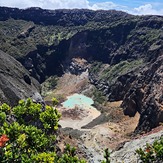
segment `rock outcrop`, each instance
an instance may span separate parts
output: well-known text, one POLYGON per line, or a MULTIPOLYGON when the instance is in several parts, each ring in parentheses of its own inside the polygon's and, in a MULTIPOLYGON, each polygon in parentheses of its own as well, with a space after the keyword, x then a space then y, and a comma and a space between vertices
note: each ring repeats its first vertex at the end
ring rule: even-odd
POLYGON ((159 132, 144 136, 140 138, 138 138, 129 142, 126 142, 120 149, 116 151, 111 154, 111 163, 123 163, 121 162, 128 163, 135 163, 142 162, 139 159, 138 154, 136 154, 136 150, 140 148, 144 149, 147 143, 152 145, 155 140, 159 140, 163 135, 163 131, 159 131, 159 132))
POLYGON ((42 102, 42 100, 39 93, 38 92, 40 88, 40 86, 38 82, 33 78, 32 78, 27 70, 17 61, 14 58, 7 54, 2 51, 0 51, 0 103, 6 102, 7 103, 12 106, 16 105, 18 101, 18 100, 23 99, 30 97, 39 102, 42 102))
POLYGON ((156 52, 159 54, 155 61, 153 61, 153 60, 146 65, 142 70, 137 77, 138 78, 134 81, 133 81, 132 85, 129 90, 126 94, 123 100, 122 107, 124 108, 124 112, 126 115, 133 116, 137 113, 138 111, 141 116, 140 117, 139 123, 137 127, 136 132, 142 131, 144 130, 148 131, 155 127, 159 125, 159 123, 163 122, 163 56, 162 49, 160 52, 156 52))

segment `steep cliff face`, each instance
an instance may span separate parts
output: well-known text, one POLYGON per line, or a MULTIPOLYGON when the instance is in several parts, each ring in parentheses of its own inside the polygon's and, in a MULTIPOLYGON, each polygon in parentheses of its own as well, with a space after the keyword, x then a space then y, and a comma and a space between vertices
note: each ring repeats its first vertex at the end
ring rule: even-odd
POLYGON ((156 52, 159 54, 155 61, 152 61, 147 64, 142 70, 137 77, 135 81, 133 81, 132 85, 126 94, 123 100, 122 107, 124 108, 124 112, 126 115, 133 116, 138 112, 139 112, 141 116, 140 117, 139 123, 137 127, 136 132, 138 132, 144 130, 148 131, 155 127, 159 125, 160 122, 163 122, 163 63, 163 59, 162 50, 158 51, 160 52, 156 52))
POLYGON ((114 101, 123 100, 122 106, 126 115, 133 116, 138 112, 140 113, 140 120, 136 131, 138 132, 143 130, 147 131, 156 126, 163 121, 162 108, 163 85, 162 66, 163 32, 163 17, 159 16, 134 16, 123 12, 113 11, 70 10, 59 10, 51 11, 38 8, 31 8, 23 10, 0 7, 0 35, 2 39, 0 49, 13 56, 25 66, 35 78, 42 82, 48 77, 52 75, 62 75, 66 69, 70 70, 73 65, 73 58, 84 58, 87 62, 86 67, 74 66, 72 73, 78 73, 89 68, 89 79, 98 89, 102 90, 109 101, 114 101))
POLYGON ((36 80, 31 77, 30 76, 28 71, 17 61, 14 58, 7 54, 1 51, 0 52, 0 103, 6 102, 12 106, 16 105, 18 102, 18 100, 23 99, 30 97, 36 100, 41 100, 41 98, 38 92, 40 88, 39 84, 36 80))

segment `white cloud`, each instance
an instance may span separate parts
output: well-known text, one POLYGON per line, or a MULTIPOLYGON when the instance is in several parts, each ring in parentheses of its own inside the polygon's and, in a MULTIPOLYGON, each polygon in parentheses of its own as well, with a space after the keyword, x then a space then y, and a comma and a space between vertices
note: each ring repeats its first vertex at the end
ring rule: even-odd
MULTIPOLYGON (((31 1, 33 0, 27 0, 29 1, 23 0, 13 0, 15 1, 11 0, 1 0, 0 2, 0 6, 16 7, 21 8, 25 8, 31 6, 32 6, 35 4, 31 1)), ((37 1, 37 5, 40 5, 39 2, 40 1, 37 1)))
POLYGON ((77 0, 45 0, 47 1, 43 0, 42 0, 43 2, 43 8, 57 9, 64 8, 68 9, 77 8, 88 8, 89 6, 89 2, 86 0, 79 0, 81 1, 77 0))
POLYGON ((18 7, 19 8, 37 7, 40 7, 46 9, 60 9, 67 8, 65 9, 80 8, 86 8, 94 10, 101 10, 101 9, 105 10, 114 9, 121 10, 125 7, 114 3, 110 1, 106 2, 102 2, 98 3, 90 4, 90 1, 88 0, 0 0, 0 6, 18 7))
POLYGON ((89 4, 88 0, 1 0, 0 2, 0 6, 4 6, 15 7, 22 8, 35 7, 39 7, 47 9, 53 9, 68 8, 72 9, 73 8, 89 8, 89 4))
POLYGON ((112 2, 103 2, 99 3, 96 3, 91 6, 90 7, 89 5, 90 9, 97 10, 101 10, 101 9, 105 10, 114 9, 118 7, 118 5, 112 2))
POLYGON ((108 2, 95 3, 91 5, 89 1, 90 0, 0 0, 0 6, 18 7, 19 8, 37 7, 40 7, 46 9, 60 9, 64 8, 68 9, 77 8, 86 8, 94 10, 104 9, 102 10, 115 9, 120 9, 124 7, 119 5, 118 5, 110 1, 108 2))
POLYGON ((143 15, 163 15, 163 9, 158 10, 160 9, 156 10, 158 9, 153 9, 155 8, 151 5, 153 4, 146 4, 142 6, 137 7, 139 8, 133 8, 135 9, 131 12, 134 14, 143 15))
POLYGON ((129 13, 139 15, 153 14, 154 15, 163 15, 163 9, 158 9, 159 5, 154 3, 148 4, 143 5, 136 8, 128 8, 130 7, 120 5, 108 0, 107 2, 102 2, 90 3, 91 0, 0 0, 0 6, 16 7, 21 8, 36 7, 40 7, 46 9, 60 9, 67 8, 65 9, 80 8, 86 8, 96 10, 102 9, 105 10, 114 9, 119 10, 126 11, 129 13))

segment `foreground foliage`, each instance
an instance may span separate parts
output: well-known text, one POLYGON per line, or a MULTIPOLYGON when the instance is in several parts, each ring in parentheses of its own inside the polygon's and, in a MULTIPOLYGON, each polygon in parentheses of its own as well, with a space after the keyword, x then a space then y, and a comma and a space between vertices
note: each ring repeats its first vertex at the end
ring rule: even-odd
POLYGON ((144 163, 162 163, 163 161, 163 136, 160 140, 156 140, 152 145, 148 144, 146 145, 145 149, 140 148, 137 150, 136 151, 136 152, 139 156, 141 161, 144 163))
POLYGON ((105 160, 102 161, 102 163, 110 163, 111 162, 110 159, 110 153, 108 147, 106 150, 105 148, 104 155, 105 160))
MULTIPOLYGON (((85 161, 81 160, 77 157, 75 152, 75 148, 71 148, 68 144, 65 149, 64 153, 61 153, 57 146, 56 140, 57 136, 58 122, 61 115, 55 107, 47 106, 43 107, 41 104, 35 103, 30 99, 25 100, 20 100, 18 105, 12 108, 6 104, 0 106, 0 160, 1 163, 14 163, 12 162, 21 163, 32 163, 30 162, 39 163, 85 163, 85 161)), ((57 104, 57 100, 53 98, 53 104, 55 105, 57 104)))

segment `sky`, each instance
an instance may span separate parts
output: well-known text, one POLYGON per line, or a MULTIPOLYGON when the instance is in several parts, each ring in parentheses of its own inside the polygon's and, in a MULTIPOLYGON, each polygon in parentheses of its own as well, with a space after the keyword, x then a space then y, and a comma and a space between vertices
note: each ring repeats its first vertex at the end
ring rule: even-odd
POLYGON ((101 10, 99 9, 107 10, 112 9, 119 10, 127 12, 131 14, 138 15, 163 15, 163 0, 0 0, 0 6, 15 7, 25 9, 25 8, 34 7, 40 7, 44 9, 60 9, 67 8, 65 9, 82 8, 86 8, 94 10, 101 10))

